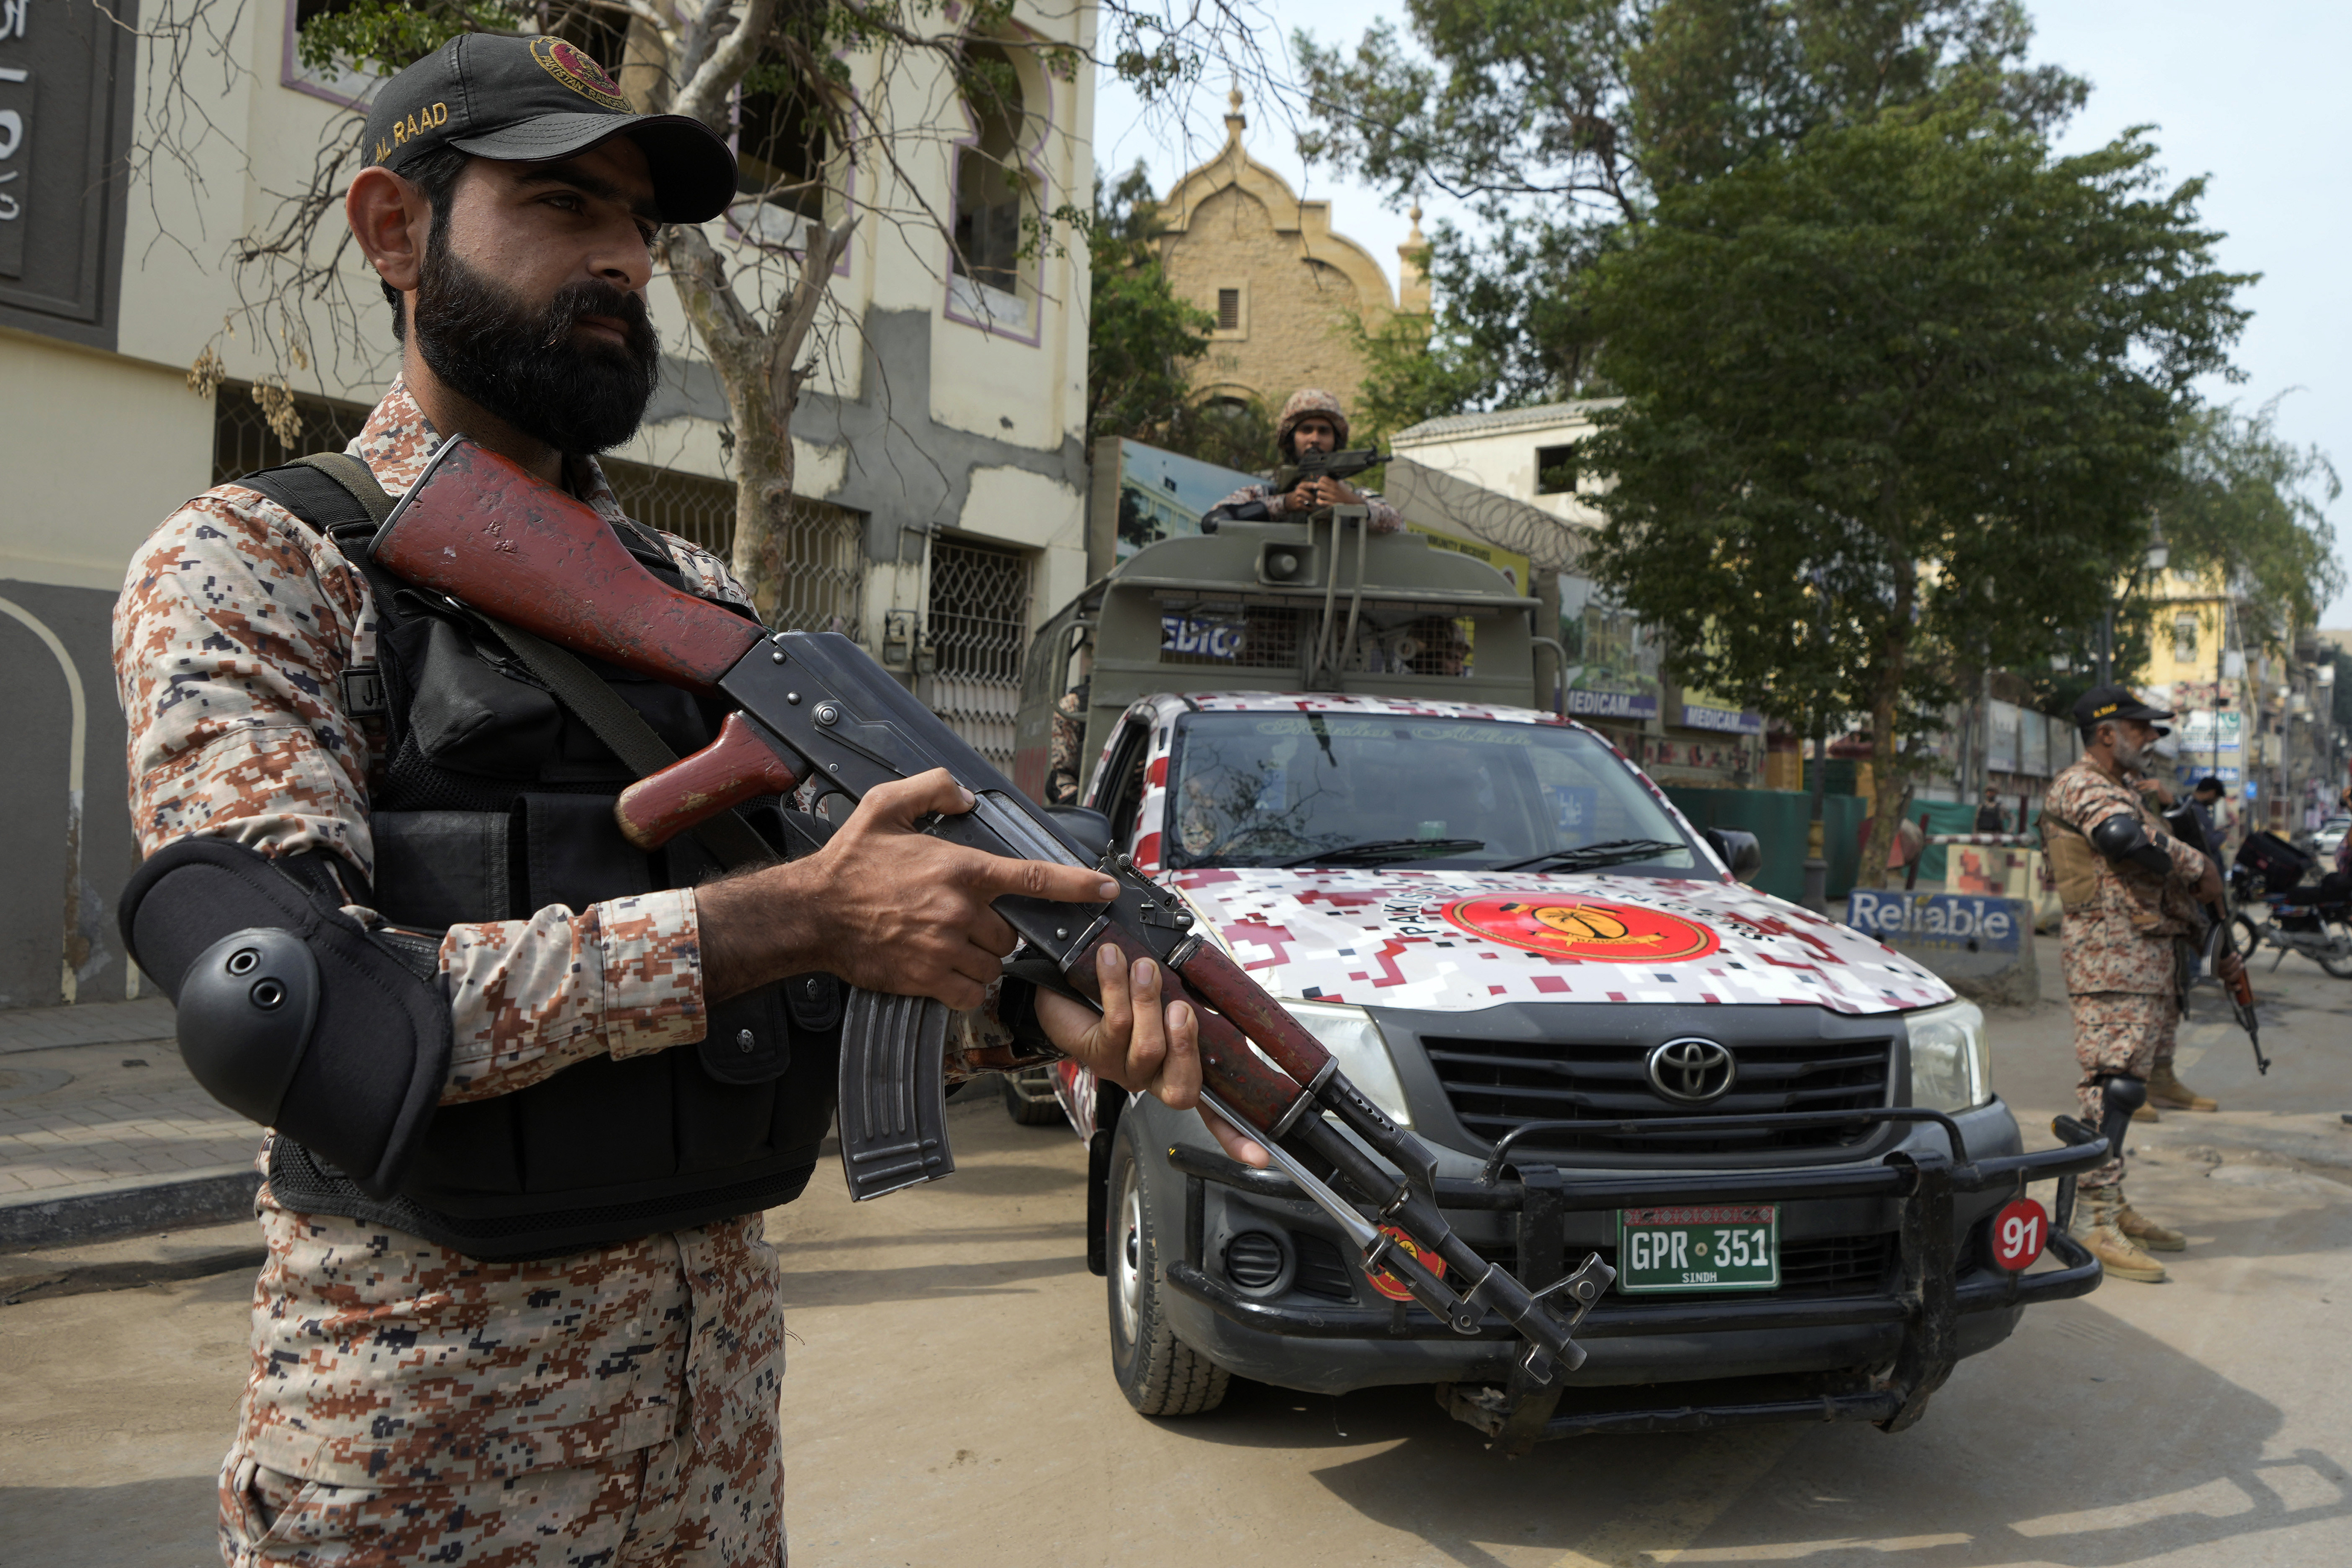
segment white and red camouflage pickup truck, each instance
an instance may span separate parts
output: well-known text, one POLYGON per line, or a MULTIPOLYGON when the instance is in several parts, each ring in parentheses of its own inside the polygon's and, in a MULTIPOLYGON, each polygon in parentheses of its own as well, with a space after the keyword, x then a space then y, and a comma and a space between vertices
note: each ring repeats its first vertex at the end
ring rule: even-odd
MULTIPOLYGON (((1914 1421, 1958 1358, 2000 1343, 2027 1304, 2086 1293, 2098 1265, 2022 1198, 2027 1184, 2079 1168, 2082 1150, 2023 1153, 2017 1123, 1990 1086, 1982 1015, 1928 972, 1866 936, 1742 885, 1759 850, 1745 836, 1696 831, 1647 777, 1597 732, 1539 710, 1422 695, 1471 683, 1451 673, 1325 668, 1323 683, 1387 690, 1274 690, 1280 665, 1156 672, 1269 689, 1106 691, 1107 675, 1149 685, 1148 651, 1117 638, 1121 578, 1140 579, 1164 648, 1202 648, 1202 599, 1171 601, 1166 584, 1216 580, 1176 545, 1312 554, 1308 529, 1269 527, 1151 546, 1040 636, 1057 661, 1076 640, 1093 647, 1086 821, 1162 885, 1334 1054, 1349 1078, 1439 1154, 1439 1200, 1470 1242, 1537 1288, 1595 1251, 1618 1270, 1615 1288, 1577 1331, 1591 1359, 1549 1388, 1520 1382, 1506 1335, 1463 1337, 1364 1268, 1332 1224, 1283 1176, 1228 1161, 1197 1121, 1060 1063, 1007 1082, 1007 1103, 1022 1120, 1066 1120, 1089 1147, 1090 1264, 1107 1278, 1112 1370, 1144 1414, 1183 1415, 1213 1407, 1233 1374, 1317 1393, 1420 1382, 1509 1451, 1547 1436, 1783 1420, 1914 1421), (2057 1267, 2024 1271, 2047 1245, 2057 1267)), ((1234 651, 1281 643, 1250 617, 1286 607, 1276 596, 1229 614, 1234 651)), ((1465 616, 1484 679, 1507 639, 1465 616)), ((1387 620, 1424 631, 1438 591, 1423 580, 1417 599, 1387 620)))

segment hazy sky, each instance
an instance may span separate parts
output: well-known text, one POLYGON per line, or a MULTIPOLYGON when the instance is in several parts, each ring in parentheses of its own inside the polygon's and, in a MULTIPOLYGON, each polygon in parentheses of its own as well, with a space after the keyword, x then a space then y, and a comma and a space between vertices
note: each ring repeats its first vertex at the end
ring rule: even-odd
MULTIPOLYGON (((2342 71, 2352 56, 2352 5, 2344 0, 2243 0, 2223 8, 2193 0, 2042 0, 2032 7, 2039 28, 2035 58, 2063 65, 2093 82, 2092 99, 2061 142, 2066 151, 2098 145, 2132 125, 2153 125, 2163 167, 2174 177, 2210 176, 2202 214, 2207 226, 2228 235, 2218 252, 2224 268, 2264 275, 2243 297, 2255 314, 2235 353, 2246 381, 2207 390, 2248 409, 2283 394, 2278 425, 2290 440, 2327 449, 2352 480, 2352 314, 2336 283, 2352 253, 2352 174, 2347 173, 2342 71)), ((1222 142, 1226 81, 1205 81, 1181 121, 1143 119, 1116 81, 1104 84, 1097 124, 1097 163, 1113 174, 1142 158, 1161 190, 1222 142)), ((1249 150, 1309 195, 1333 201, 1335 227, 1363 245, 1395 276, 1397 248, 1409 233, 1405 216, 1383 208, 1376 194, 1303 165, 1294 148, 1289 105, 1257 90, 1247 107, 1249 150)), ((1273 69, 1288 77, 1287 36, 1302 27, 1324 44, 1352 44, 1378 16, 1404 23, 1401 0, 1259 0, 1269 25, 1261 41, 1273 69)), ((2352 577, 2352 500, 2330 509, 2339 534, 2338 556, 2352 577)), ((2327 626, 2352 627, 2352 591, 2322 616, 2327 626)))

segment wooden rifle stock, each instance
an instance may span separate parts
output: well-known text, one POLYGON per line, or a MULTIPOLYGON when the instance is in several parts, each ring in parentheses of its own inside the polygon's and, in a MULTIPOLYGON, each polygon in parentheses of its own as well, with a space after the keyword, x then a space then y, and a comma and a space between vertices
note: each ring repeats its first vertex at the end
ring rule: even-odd
POLYGON ((708 691, 764 634, 756 623, 661 582, 629 552, 606 520, 593 508, 459 435, 446 442, 371 542, 371 556, 394 574, 576 652, 585 652, 647 677, 696 691, 708 691))

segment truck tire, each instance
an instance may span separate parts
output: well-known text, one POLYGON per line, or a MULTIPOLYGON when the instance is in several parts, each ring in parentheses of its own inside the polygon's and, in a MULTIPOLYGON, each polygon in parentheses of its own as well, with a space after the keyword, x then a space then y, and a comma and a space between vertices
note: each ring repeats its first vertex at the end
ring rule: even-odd
POLYGON ((1048 1066, 1000 1074, 1002 1098, 1007 1113, 1016 1123, 1026 1126, 1063 1125, 1067 1120, 1054 1092, 1053 1067, 1048 1066))
POLYGON ((1152 1174, 1139 1158, 1134 1135, 1124 1126, 1114 1141, 1107 1183, 1107 1288, 1113 1373, 1124 1395, 1139 1414, 1157 1416, 1194 1415, 1215 1409, 1226 1394, 1231 1374, 1178 1339, 1166 1324, 1160 1279, 1164 1256, 1152 1219, 1152 1174))

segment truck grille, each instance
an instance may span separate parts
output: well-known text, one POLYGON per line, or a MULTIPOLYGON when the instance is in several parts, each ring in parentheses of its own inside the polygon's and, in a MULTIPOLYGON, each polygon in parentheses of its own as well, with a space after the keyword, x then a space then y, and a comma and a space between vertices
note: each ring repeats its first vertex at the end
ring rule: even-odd
MULTIPOLYGON (((1730 1042, 1738 1073, 1731 1092, 1706 1105, 1676 1104, 1654 1090, 1647 1073, 1648 1045, 1423 1037, 1423 1044, 1456 1115, 1469 1132, 1490 1142, 1531 1121, 1615 1122, 1806 1110, 1876 1109, 1886 1105, 1894 1041, 1816 1039, 1772 1043, 1730 1042)), ((1770 1151, 1834 1148, 1860 1142, 1878 1131, 1873 1124, 1671 1132, 1557 1130, 1528 1135, 1514 1149, 1599 1153, 1748 1154, 1770 1151)))

